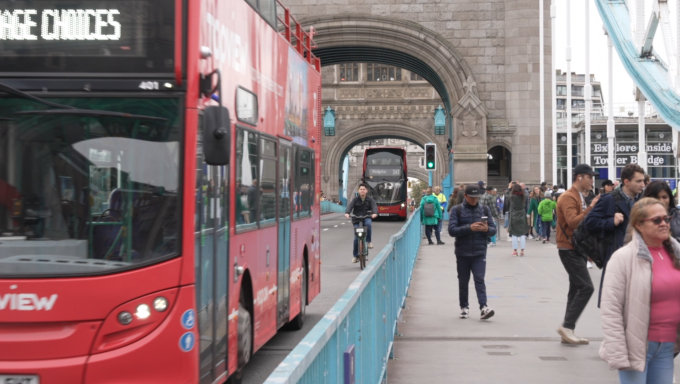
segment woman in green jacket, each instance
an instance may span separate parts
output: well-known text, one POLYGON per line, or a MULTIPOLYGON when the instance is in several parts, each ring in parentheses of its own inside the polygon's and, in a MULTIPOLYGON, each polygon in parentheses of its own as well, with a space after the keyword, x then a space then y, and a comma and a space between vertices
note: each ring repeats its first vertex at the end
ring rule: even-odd
POLYGON ((441 205, 437 197, 432 194, 432 187, 427 187, 426 194, 422 199, 420 205, 420 216, 422 225, 425 225, 425 231, 429 245, 435 244, 434 243, 431 238, 431 231, 434 229, 437 240, 437 245, 442 245, 445 243, 441 241, 439 227, 438 225, 443 216, 441 205), (431 202, 433 206, 432 216, 426 216, 426 210, 429 210, 429 206, 425 206, 431 202))
POLYGON ((538 207, 537 211, 541 218, 542 223, 543 237, 543 244, 549 241, 550 234, 551 230, 551 226, 553 219, 553 212, 556 208, 556 202, 548 198, 542 200, 538 207))

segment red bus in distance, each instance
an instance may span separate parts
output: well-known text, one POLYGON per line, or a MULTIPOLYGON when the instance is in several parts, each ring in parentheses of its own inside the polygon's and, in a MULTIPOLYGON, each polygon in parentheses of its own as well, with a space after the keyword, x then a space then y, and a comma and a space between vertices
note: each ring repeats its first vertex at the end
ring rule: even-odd
POLYGON ((313 40, 277 0, 140 0, 135 2, 99 1, 93 10, 90 1, 15 2, 0 10, 19 27, 0 35, 0 381, 30 384, 71 383, 204 383, 239 382, 249 358, 284 326, 301 329, 306 307, 320 292, 320 61, 312 54, 313 40))
POLYGON ((378 207, 378 217, 388 217, 406 220, 407 216, 407 209, 406 205, 407 193, 407 166, 406 149, 399 147, 372 147, 365 149, 364 155, 362 181, 368 185, 370 196, 375 200, 378 207))

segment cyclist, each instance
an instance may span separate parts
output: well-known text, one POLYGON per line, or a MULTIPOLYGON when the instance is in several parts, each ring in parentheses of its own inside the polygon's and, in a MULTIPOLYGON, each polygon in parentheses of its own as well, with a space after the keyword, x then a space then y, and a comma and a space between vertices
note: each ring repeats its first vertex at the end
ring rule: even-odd
MULTIPOLYGON (((358 190, 359 195, 352 199, 348 205, 346 210, 345 217, 349 218, 352 213, 356 216, 367 216, 371 213, 371 218, 365 218, 363 223, 367 233, 366 240, 368 244, 368 248, 373 248, 371 241, 371 231, 372 218, 376 218, 378 210, 377 205, 373 199, 368 194, 368 188, 366 184, 360 183, 358 190)), ((355 236, 353 247, 353 256, 352 263, 358 263, 358 240, 355 236)), ((355 228, 359 227, 359 224, 362 219, 352 218, 352 223, 355 228)))

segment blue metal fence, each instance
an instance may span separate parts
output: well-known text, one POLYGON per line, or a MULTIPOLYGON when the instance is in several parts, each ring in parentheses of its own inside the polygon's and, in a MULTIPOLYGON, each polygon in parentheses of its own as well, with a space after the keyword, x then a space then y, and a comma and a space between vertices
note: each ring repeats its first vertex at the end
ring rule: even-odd
POLYGON ((267 379, 265 384, 302 383, 316 384, 323 383, 345 383, 343 364, 343 354, 351 344, 355 346, 355 379, 357 383, 381 383, 387 376, 387 361, 391 357, 394 338, 397 328, 397 320, 405 303, 414 265, 421 240, 420 210, 416 210, 399 232, 392 236, 388 243, 356 279, 345 293, 267 379))
POLYGON ((334 203, 330 201, 321 201, 321 212, 322 214, 327 213, 344 213, 345 211, 345 207, 341 205, 334 203))

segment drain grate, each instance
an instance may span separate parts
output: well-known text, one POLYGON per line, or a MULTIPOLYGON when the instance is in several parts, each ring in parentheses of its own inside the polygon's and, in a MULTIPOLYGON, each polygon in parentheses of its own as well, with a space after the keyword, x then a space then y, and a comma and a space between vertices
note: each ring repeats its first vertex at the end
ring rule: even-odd
POLYGON ((554 356, 539 356, 540 359, 544 361, 567 361, 567 359, 566 357, 554 356))
POLYGON ((511 348, 511 346, 507 345, 482 345, 483 348, 488 349, 504 349, 511 348))
POLYGON ((506 356, 515 355, 515 353, 513 352, 487 352, 488 355, 497 356, 506 356))

